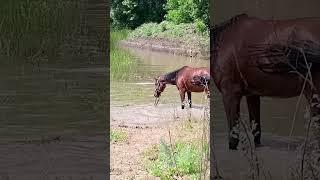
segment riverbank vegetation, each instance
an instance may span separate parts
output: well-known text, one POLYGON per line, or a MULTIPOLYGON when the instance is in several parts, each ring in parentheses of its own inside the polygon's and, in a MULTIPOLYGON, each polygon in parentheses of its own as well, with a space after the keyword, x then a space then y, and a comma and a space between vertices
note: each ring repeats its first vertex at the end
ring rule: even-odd
POLYGON ((121 29, 123 30, 115 30, 111 31, 110 42, 110 68, 111 66, 110 76, 111 80, 126 80, 130 77, 130 73, 134 68, 133 66, 137 65, 135 64, 133 60, 134 58, 130 53, 123 49, 119 46, 119 41, 120 41, 127 38, 129 30, 125 29, 121 29))
POLYGON ((128 35, 127 40, 138 42, 138 40, 143 39, 143 43, 150 39, 150 44, 156 43, 157 41, 166 48, 166 44, 173 44, 177 46, 176 48, 184 48, 189 50, 198 51, 205 50, 208 54, 209 44, 209 34, 208 30, 209 24, 209 16, 208 12, 209 2, 208 0, 150 0, 151 1, 143 0, 113 0, 112 5, 111 12, 112 28, 122 29, 125 28, 133 30, 128 35))
POLYGON ((1 35, 0 40, 0 55, 6 57, 19 58, 26 59, 30 61, 36 61, 40 59, 48 59, 48 58, 56 55, 59 48, 67 36, 71 36, 75 32, 76 28, 79 24, 79 17, 77 16, 79 9, 79 2, 71 0, 66 0, 49 1, 51 0, 25 1, 12 0, 8 1, 2 1, 0 8, 0 13, 1 17, 0 28, 1 35))

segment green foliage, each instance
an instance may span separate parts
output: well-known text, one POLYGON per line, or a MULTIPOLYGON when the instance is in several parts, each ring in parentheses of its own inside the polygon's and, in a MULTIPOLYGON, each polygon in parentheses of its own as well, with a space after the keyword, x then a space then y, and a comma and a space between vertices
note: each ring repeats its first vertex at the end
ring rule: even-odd
POLYGON ((111 130, 110 133, 110 138, 111 142, 119 142, 126 141, 128 138, 128 136, 126 132, 119 130, 111 130))
POLYGON ((200 165, 202 158, 203 151, 198 147, 194 144, 186 143, 182 142, 174 144, 172 149, 170 145, 163 141, 161 141, 159 146, 153 146, 152 148, 145 152, 145 156, 147 160, 146 162, 148 171, 153 175, 161 178, 162 179, 172 179, 172 177, 177 176, 191 175, 195 177, 201 172, 200 165))
POLYGON ((186 23, 192 23, 199 19, 207 26, 209 25, 209 0, 112 0, 111 14, 112 24, 114 27, 129 28, 136 28, 142 24, 151 22, 158 23, 165 19, 168 21, 174 22, 175 24, 186 23))
POLYGON ((110 42, 110 70, 111 80, 128 80, 132 75, 133 71, 137 65, 137 64, 133 62, 134 58, 129 52, 125 50, 120 48, 118 42, 126 38, 128 34, 128 30, 124 29, 122 30, 115 30, 111 31, 110 42))
POLYGON ((194 0, 195 6, 196 6, 195 13, 195 22, 198 19, 202 21, 208 28, 209 26, 209 22, 210 24, 209 17, 209 0, 194 0))
POLYGON ((196 8, 194 3, 193 0, 168 0, 166 5, 166 9, 168 10, 166 17, 167 20, 170 21, 174 22, 176 24, 184 23, 188 23, 193 22, 195 15, 195 8, 196 8))
POLYGON ((209 31, 201 20, 196 23, 186 23, 176 24, 172 22, 168 21, 164 21, 158 24, 156 23, 146 23, 132 31, 128 36, 132 39, 139 38, 153 38, 158 39, 156 38, 165 39, 170 41, 174 41, 176 40, 182 42, 187 45, 195 46, 201 49, 207 49, 209 46, 209 31))
POLYGON ((207 0, 168 0, 166 6, 167 13, 165 17, 166 17, 166 20, 174 22, 176 24, 185 23, 189 23, 194 22, 198 19, 202 21, 207 25, 209 24, 209 1, 207 0))
POLYGON ((202 20, 198 19, 195 21, 195 23, 197 32, 200 33, 205 33, 207 30, 207 26, 206 25, 202 20))
POLYGON ((14 0, 9 1, 2 1, 0 8, 0 17, 1 15, 0 28, 1 35, 0 42, 0 54, 9 57, 15 56, 22 57, 47 56, 56 54, 56 51, 66 36, 72 34, 75 30, 79 22, 77 12, 80 10, 77 1, 67 0, 66 1, 60 0, 55 1, 47 0, 28 0, 24 1, 14 0))
POLYGON ((165 13, 164 6, 166 2, 166 0, 112 0, 111 14, 112 24, 114 27, 129 28, 135 28, 144 23, 149 22, 161 22, 164 18, 165 13))

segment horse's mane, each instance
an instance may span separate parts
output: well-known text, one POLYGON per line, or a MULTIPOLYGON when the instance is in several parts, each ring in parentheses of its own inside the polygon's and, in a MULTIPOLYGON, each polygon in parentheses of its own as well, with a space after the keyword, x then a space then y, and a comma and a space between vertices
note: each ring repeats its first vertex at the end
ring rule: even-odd
POLYGON ((210 28, 210 44, 216 46, 216 45, 220 38, 220 35, 226 30, 237 22, 238 22, 241 17, 248 17, 248 15, 246 14, 240 14, 233 17, 228 20, 225 21, 210 28))
POLYGON ((183 67, 171 72, 167 73, 163 76, 165 81, 170 83, 174 85, 175 85, 176 77, 179 72, 183 69, 189 66, 183 66, 183 67))

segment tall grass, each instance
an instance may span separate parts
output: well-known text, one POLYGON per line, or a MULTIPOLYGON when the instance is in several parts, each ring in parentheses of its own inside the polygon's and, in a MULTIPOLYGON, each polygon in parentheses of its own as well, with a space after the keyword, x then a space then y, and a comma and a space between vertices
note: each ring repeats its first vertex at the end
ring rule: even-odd
POLYGON ((0 55, 8 57, 17 57, 28 58, 31 60, 41 56, 48 56, 55 55, 59 47, 67 35, 71 35, 75 32, 76 28, 79 23, 79 9, 80 7, 78 1, 70 0, 58 0, 54 1, 48 0, 26 0, 24 1, 14 0, 8 1, 1 1, 0 12, 0 55))
POLYGON ((127 80, 131 78, 133 74, 132 74, 134 70, 135 70, 137 65, 134 61, 134 57, 126 50, 120 47, 119 44, 120 41, 126 39, 128 35, 128 30, 124 29, 122 30, 113 30, 111 31, 110 50, 110 65, 111 69, 110 73, 112 81, 113 80, 127 80))

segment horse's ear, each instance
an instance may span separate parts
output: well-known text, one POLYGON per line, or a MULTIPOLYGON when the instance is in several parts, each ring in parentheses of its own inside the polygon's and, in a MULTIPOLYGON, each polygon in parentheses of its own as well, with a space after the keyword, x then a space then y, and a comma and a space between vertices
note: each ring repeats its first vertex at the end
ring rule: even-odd
POLYGON ((154 76, 154 80, 157 81, 159 79, 155 77, 154 76))

